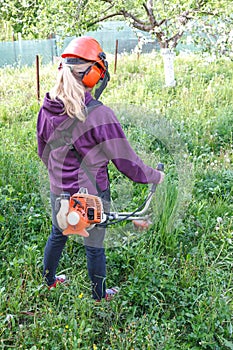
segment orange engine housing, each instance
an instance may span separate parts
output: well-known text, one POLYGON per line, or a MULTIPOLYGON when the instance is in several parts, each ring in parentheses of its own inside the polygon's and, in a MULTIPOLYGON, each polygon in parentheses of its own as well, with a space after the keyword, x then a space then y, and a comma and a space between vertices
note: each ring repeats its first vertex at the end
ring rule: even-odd
POLYGON ((64 235, 68 235, 77 234, 84 237, 88 237, 89 235, 86 229, 91 226, 102 222, 103 210, 102 202, 100 198, 96 196, 84 193, 77 193, 70 197, 69 204, 69 211, 67 215, 67 220, 68 226, 63 232, 64 235))

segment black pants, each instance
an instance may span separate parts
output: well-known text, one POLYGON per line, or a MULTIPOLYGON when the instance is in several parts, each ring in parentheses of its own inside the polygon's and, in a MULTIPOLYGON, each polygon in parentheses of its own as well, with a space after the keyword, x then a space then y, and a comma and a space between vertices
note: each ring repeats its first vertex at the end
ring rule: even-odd
MULTIPOLYGON (((92 295, 94 299, 100 299, 105 297, 106 287, 106 261, 105 250, 103 246, 106 229, 102 227, 95 226, 92 230, 88 231, 89 237, 84 237, 84 242, 86 253, 88 274, 92 284, 92 295)), ((65 245, 68 237, 63 235, 61 230, 58 227, 56 218, 57 210, 55 203, 57 198, 58 197, 51 193, 52 217, 53 224, 51 233, 47 241, 44 252, 44 262, 43 275, 45 278, 48 285, 52 285, 55 280, 56 271, 65 245)), ((110 194, 108 189, 101 194, 105 210, 109 212, 110 202, 110 194)))

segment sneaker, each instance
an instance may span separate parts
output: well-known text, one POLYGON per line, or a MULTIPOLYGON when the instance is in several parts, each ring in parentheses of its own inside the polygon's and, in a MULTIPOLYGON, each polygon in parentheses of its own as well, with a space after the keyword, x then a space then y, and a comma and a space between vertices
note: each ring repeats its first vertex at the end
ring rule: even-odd
POLYGON ((105 298, 106 301, 111 301, 115 295, 119 292, 119 288, 117 287, 111 287, 113 288, 106 289, 106 293, 105 298))
POLYGON ((49 286, 48 287, 49 290, 56 287, 58 284, 65 283, 66 281, 66 275, 62 274, 64 275, 55 276, 55 280, 53 284, 49 286))

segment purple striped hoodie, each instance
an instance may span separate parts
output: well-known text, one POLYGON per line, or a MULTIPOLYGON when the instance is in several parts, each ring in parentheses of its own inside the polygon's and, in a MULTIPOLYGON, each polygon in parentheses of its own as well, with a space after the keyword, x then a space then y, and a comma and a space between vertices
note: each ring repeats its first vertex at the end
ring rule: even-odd
MULTIPOLYGON (((100 105, 90 112, 84 122, 78 121, 75 126, 72 132, 73 143, 84 161, 89 171, 94 177, 97 184, 102 191, 106 190, 109 186, 108 171, 108 165, 111 160, 118 170, 134 182, 143 183, 158 183, 160 179, 160 172, 146 165, 137 155, 130 145, 124 133, 120 124, 113 111, 105 105, 100 105)), ((50 150, 48 143, 53 137, 55 131, 65 120, 70 119, 66 114, 63 114, 64 107, 62 102, 50 100, 49 94, 46 94, 43 104, 38 114, 37 127, 38 154, 48 169, 50 184, 50 190, 58 196, 62 191, 66 191, 72 194, 76 193, 80 187, 86 187, 91 194, 97 194, 96 188, 89 178, 72 151, 67 146, 63 146, 50 150)), ((88 91, 85 96, 85 102, 86 106, 92 99, 91 95, 88 91)))

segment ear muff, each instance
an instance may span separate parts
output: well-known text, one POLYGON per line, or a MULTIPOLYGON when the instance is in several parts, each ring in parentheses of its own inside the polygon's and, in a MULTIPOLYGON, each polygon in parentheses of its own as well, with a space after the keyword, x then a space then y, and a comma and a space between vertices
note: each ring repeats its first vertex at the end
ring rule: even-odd
POLYGON ((94 64, 88 68, 85 72, 82 79, 83 84, 88 87, 93 88, 98 82, 102 76, 102 74, 103 70, 96 66, 98 65, 94 64))

